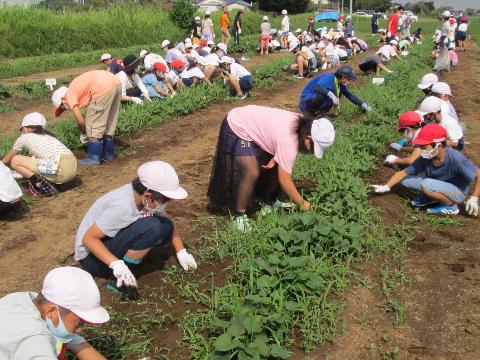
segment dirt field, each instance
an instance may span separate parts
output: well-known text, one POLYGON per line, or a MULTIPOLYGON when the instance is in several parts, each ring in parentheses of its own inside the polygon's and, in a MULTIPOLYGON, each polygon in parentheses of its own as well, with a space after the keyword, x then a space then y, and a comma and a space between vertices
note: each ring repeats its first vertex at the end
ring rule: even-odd
MULTIPOLYGON (((160 159, 173 164, 190 196, 185 200, 171 205, 168 210, 174 217, 187 245, 201 246, 199 236, 203 231, 191 225, 200 217, 207 216, 205 195, 220 124, 228 110, 240 105, 257 104, 295 110, 299 93, 307 81, 303 80, 290 84, 280 84, 278 89, 257 91, 258 96, 241 103, 218 103, 134 137, 121 139, 129 144, 131 154, 99 168, 81 168, 75 184, 54 199, 33 199, 30 212, 22 218, 0 221, 1 232, 0 249, 4 255, 0 264, 1 273, 0 296, 13 291, 38 289, 46 272, 53 267, 74 263, 72 257, 75 232, 83 216, 91 204, 101 195, 130 181, 139 165, 147 161, 160 159)), ((415 236, 409 256, 407 275, 410 281, 403 294, 407 308, 405 322, 399 326, 393 326, 393 317, 384 310, 385 299, 379 286, 379 268, 383 260, 376 258, 364 264, 361 273, 365 278, 367 286, 353 288, 347 295, 345 315, 345 332, 339 336, 335 344, 325 344, 315 352, 308 355, 311 359, 381 359, 381 352, 372 350, 372 343, 377 347, 384 345, 385 354, 396 346, 402 359, 480 359, 480 345, 478 338, 480 331, 480 255, 478 221, 459 216, 462 226, 423 226, 415 236)), ((480 81, 480 48, 476 46, 460 56, 460 66, 442 77, 453 86, 454 103, 462 121, 468 124, 466 153, 480 165, 478 132, 480 123, 478 117, 480 81)), ((372 198, 372 203, 380 208, 386 221, 394 223, 405 215, 399 205, 405 201, 394 193, 383 197, 372 198)), ((154 334, 155 341, 164 346, 178 349, 176 342, 180 336, 178 330, 167 325, 154 334)), ((140 286, 159 285, 162 275, 158 269, 150 269, 139 280, 140 286)), ((214 266, 200 264, 200 273, 206 275, 215 272, 215 281, 221 283, 226 277, 214 266)), ((162 304, 173 316, 180 316, 185 310, 195 308, 191 304, 177 303, 174 308, 162 304)), ((10 113, 1 123, 6 128, 15 129, 21 117, 19 113, 10 113)), ((391 169, 381 167, 371 178, 385 180, 392 173, 391 169)), ((181 359, 188 358, 188 349, 175 351, 175 357, 181 359)), ((247 64, 247 68, 270 59, 257 57, 247 64)), ((102 295, 107 303, 112 303, 111 295, 102 288, 102 295)), ((120 305, 120 310, 131 310, 136 305, 120 305)), ((175 294, 176 288, 167 286, 163 290, 175 294)), ((168 258, 166 265, 173 264, 176 259, 168 258)), ((294 359, 304 359, 305 355, 298 354, 294 359)))

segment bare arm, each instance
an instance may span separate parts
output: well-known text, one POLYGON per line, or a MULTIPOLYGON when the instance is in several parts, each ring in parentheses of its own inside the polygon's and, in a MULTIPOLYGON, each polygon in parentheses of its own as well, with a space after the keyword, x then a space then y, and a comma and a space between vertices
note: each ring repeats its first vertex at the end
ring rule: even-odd
POLYGON ((19 153, 17 150, 12 149, 12 150, 5 155, 2 161, 5 165, 8 165, 11 161, 13 157, 19 153))
POLYGON ((379 65, 378 63, 377 70, 377 76, 380 72, 380 69, 385 71, 386 72, 390 72, 390 70, 384 65, 380 63, 379 65))
POLYGON ((478 197, 480 196, 480 169, 478 169, 477 172, 475 185, 474 190, 471 196, 478 197))
POLYGON ((100 260, 107 265, 109 265, 114 261, 118 260, 107 248, 104 244, 102 240, 106 235, 100 229, 95 223, 88 230, 85 234, 83 238, 83 242, 84 246, 100 260))
POLYGON ((165 91, 161 86, 157 85, 154 86, 156 87, 154 87, 157 92, 162 95, 166 97, 170 96, 169 95, 168 91, 165 91))
POLYGON ((407 174, 404 170, 396 172, 391 178, 390 178, 386 184, 387 185, 391 188, 403 180, 407 175, 407 174))
POLYGON ((78 349, 74 352, 79 359, 82 360, 106 360, 106 358, 104 357, 87 342, 81 344, 78 349))
POLYGON ((279 181, 282 189, 302 211, 306 211, 310 209, 310 203, 304 199, 298 191, 295 185, 292 180, 291 174, 283 170, 279 165, 278 170, 279 181))
POLYGON ((165 211, 161 215, 169 219, 172 223, 174 228, 173 231, 172 240, 172 244, 174 248, 176 253, 177 253, 183 249, 184 249, 184 245, 179 232, 173 220, 169 214, 165 211))
POLYGON ((77 123, 78 127, 83 134, 85 134, 86 133, 85 122, 84 118, 82 114, 78 105, 77 105, 73 107, 72 112, 74 116, 77 123))
POLYGON ((403 158, 397 158, 394 163, 395 164, 407 166, 412 164, 415 160, 419 158, 421 154, 421 150, 418 148, 414 148, 413 152, 412 153, 409 157, 403 158))

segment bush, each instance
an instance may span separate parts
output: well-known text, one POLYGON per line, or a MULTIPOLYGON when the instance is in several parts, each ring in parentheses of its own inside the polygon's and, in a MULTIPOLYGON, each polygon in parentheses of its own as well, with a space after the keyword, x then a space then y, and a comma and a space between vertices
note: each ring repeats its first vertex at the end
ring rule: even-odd
POLYGON ((196 10, 194 6, 192 5, 190 0, 176 0, 171 11, 170 16, 175 25, 177 25, 181 30, 189 31, 193 22, 194 16, 196 10))

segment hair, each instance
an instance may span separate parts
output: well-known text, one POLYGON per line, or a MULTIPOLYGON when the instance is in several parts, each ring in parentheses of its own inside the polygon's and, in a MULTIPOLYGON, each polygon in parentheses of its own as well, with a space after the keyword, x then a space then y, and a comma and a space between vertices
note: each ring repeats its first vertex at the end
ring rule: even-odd
POLYGON ((133 75, 135 71, 136 67, 132 68, 124 69, 124 72, 129 76, 133 75))
POLYGON ((295 132, 298 138, 298 149, 300 153, 311 153, 311 150, 307 148, 305 144, 305 140, 307 136, 311 136, 311 130, 312 124, 314 120, 313 116, 306 114, 300 114, 298 118, 296 127, 295 132))
POLYGON ((156 200, 164 198, 164 196, 158 192, 157 192, 153 190, 149 189, 143 185, 138 177, 136 177, 132 182, 132 187, 134 191, 140 195, 144 195, 143 194, 148 191, 151 195, 152 199, 156 200))
MULTIPOLYGON (((48 303, 52 303, 52 302, 45 298, 45 297, 42 293, 38 293, 34 300, 34 302, 35 302, 40 305, 44 305, 48 303)), ((61 314, 61 315, 65 315, 69 313, 71 311, 61 306, 56 304, 61 314)))
POLYGON ((402 6, 398 6, 397 8, 397 12, 398 11, 404 10, 404 7, 402 6))
POLYGON ((56 138, 55 135, 50 132, 42 127, 43 126, 35 125, 33 126, 25 126, 25 127, 33 130, 32 132, 36 134, 43 135, 48 135, 53 137, 56 138))

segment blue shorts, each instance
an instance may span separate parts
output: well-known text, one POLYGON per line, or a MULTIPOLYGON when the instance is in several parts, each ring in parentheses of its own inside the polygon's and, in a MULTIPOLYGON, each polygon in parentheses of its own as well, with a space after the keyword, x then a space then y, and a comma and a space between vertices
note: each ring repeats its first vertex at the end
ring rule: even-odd
POLYGON ((452 201, 457 204, 464 203, 465 195, 459 188, 452 184, 447 182, 419 176, 409 176, 403 180, 402 179, 401 185, 409 189, 415 190, 421 192, 423 189, 429 192, 438 192, 446 196, 452 201))
POLYGON ((240 89, 241 87, 242 92, 244 92, 248 91, 252 89, 254 85, 254 82, 252 76, 244 76, 239 79, 240 89))
POLYGON ((185 86, 190 87, 192 86, 194 81, 194 77, 190 77, 192 78, 182 78, 182 81, 185 86))
POLYGON ((266 152, 260 148, 257 144, 252 141, 243 140, 234 133, 230 127, 226 118, 222 123, 221 128, 220 141, 222 148, 221 150, 233 156, 262 156, 266 152))

